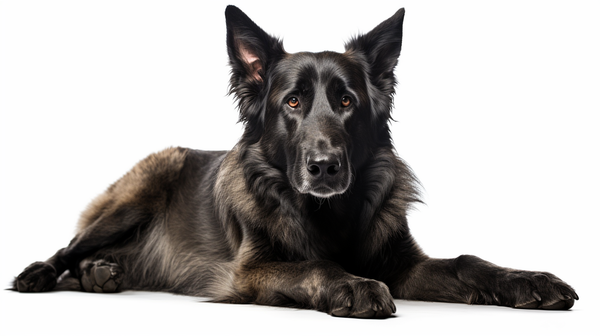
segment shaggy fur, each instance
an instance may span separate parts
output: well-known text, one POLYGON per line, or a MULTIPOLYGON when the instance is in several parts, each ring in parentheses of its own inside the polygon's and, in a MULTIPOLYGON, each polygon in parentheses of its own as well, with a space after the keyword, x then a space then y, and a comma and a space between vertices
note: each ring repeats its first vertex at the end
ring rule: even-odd
POLYGON ((232 151, 212 152, 170 147, 143 160, 93 202, 82 214, 75 239, 47 261, 30 264, 15 280, 13 289, 22 292, 65 290, 108 292, 128 290, 152 290, 207 297, 219 302, 246 303, 299 307, 319 310, 335 316, 386 318, 395 312, 393 298, 500 305, 524 308, 569 309, 578 297, 574 290, 551 273, 520 271, 501 267, 467 254, 454 259, 432 259, 423 253, 412 237, 405 217, 412 204, 419 202, 418 183, 408 166, 395 154, 388 127, 395 84, 394 69, 401 49, 403 8, 368 33, 349 40, 344 54, 331 52, 286 54, 281 41, 268 35, 235 6, 226 9, 228 50, 231 68, 230 90, 237 100, 245 132, 232 151))

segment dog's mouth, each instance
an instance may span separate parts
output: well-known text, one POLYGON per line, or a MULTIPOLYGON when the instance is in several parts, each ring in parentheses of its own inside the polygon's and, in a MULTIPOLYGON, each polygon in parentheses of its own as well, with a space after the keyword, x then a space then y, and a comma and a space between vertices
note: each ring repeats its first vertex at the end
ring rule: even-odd
POLYGON ((334 196, 337 195, 343 194, 346 190, 347 189, 339 190, 338 190, 324 186, 317 186, 319 187, 312 188, 308 188, 304 190, 299 190, 300 193, 305 194, 309 194, 317 198, 329 198, 334 196))

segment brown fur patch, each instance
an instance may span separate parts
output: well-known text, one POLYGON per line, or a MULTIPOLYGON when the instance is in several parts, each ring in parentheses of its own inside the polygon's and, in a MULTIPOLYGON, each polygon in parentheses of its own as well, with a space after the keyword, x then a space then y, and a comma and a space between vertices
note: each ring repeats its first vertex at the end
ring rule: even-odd
POLYGON ((95 198, 82 213, 77 225, 77 233, 81 231, 96 221, 102 214, 111 212, 127 204, 132 204, 139 203, 142 198, 147 200, 155 198, 151 204, 154 207, 164 207, 165 187, 177 179, 187 156, 188 150, 180 147, 172 147, 150 155, 135 165, 132 169, 116 182, 109 187, 105 192, 95 198))

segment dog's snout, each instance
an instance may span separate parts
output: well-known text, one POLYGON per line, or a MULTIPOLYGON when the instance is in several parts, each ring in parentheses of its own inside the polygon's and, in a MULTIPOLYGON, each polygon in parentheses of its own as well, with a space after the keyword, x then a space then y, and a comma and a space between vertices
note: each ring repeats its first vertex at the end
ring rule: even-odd
POLYGON ((299 186, 298 190, 302 193, 307 193, 320 198, 327 198, 337 194, 342 194, 347 190, 351 182, 350 165, 348 161, 346 152, 344 150, 335 148, 329 148, 325 150, 316 150, 306 154, 303 170, 297 175, 302 179, 296 184, 299 186))
POLYGON ((339 160, 335 155, 331 155, 315 159, 309 159, 307 163, 307 169, 310 175, 316 178, 334 177, 340 170, 341 165, 339 160))
POLYGON ((298 149, 294 158, 295 160, 290 171, 292 186, 302 194, 308 194, 321 198, 327 198, 344 193, 350 186, 352 174, 349 158, 348 140, 342 122, 331 116, 323 115, 313 111, 312 117, 311 114, 303 121, 297 144, 298 149))

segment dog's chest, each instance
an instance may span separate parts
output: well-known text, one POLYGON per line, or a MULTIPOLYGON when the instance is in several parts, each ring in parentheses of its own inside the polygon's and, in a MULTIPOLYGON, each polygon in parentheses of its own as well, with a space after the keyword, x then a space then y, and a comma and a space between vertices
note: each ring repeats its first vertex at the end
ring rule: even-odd
POLYGON ((355 220, 356 216, 350 213, 341 213, 333 211, 330 209, 325 210, 321 209, 321 211, 316 211, 307 220, 308 231, 310 232, 310 240, 309 244, 319 253, 321 258, 343 263, 348 262, 354 262, 361 257, 361 231, 355 220))

